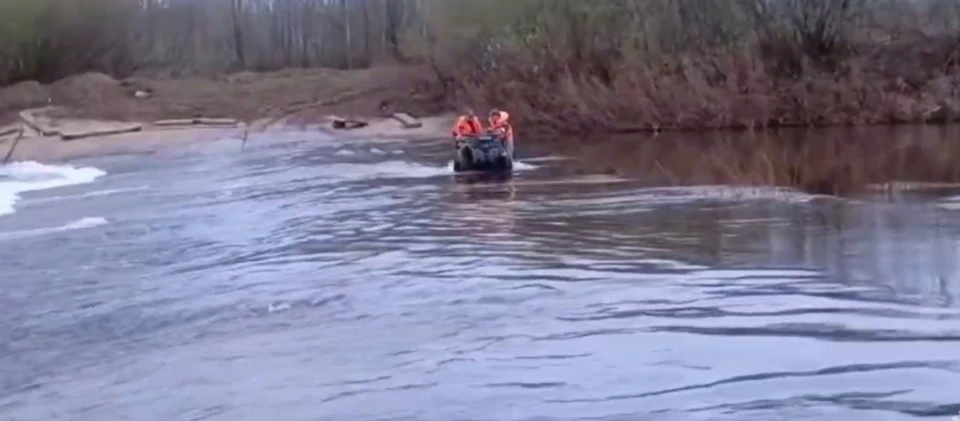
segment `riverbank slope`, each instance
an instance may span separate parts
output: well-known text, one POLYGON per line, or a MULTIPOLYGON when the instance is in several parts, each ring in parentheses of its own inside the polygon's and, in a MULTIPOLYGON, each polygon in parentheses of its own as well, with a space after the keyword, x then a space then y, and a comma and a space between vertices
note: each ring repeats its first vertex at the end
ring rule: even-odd
MULTIPOLYGON (((732 138, 730 132, 716 131, 689 136, 652 136, 636 134, 607 143, 609 147, 593 146, 604 138, 596 132, 651 131, 643 122, 666 114, 639 113, 636 128, 610 122, 594 127, 559 124, 564 113, 537 106, 521 89, 497 103, 492 86, 481 89, 463 85, 451 92, 424 66, 400 65, 349 71, 321 69, 261 73, 243 72, 216 78, 116 79, 97 73, 77 75, 46 85, 28 81, 0 89, 0 160, 66 161, 74 158, 121 153, 151 152, 203 141, 233 138, 241 149, 248 137, 276 130, 303 130, 349 140, 377 139, 403 141, 446 138, 458 106, 469 105, 481 112, 492 104, 512 112, 523 146, 557 151, 582 158, 586 171, 633 175, 665 184, 710 183, 790 186, 820 193, 839 194, 877 183, 904 179, 923 155, 938 164, 920 166, 939 170, 906 178, 913 181, 954 183, 960 179, 949 162, 955 147, 931 138, 923 142, 884 141, 882 136, 845 132, 835 142, 836 130, 828 136, 808 136, 774 127, 732 138), (419 119, 415 125, 407 125, 391 116, 402 111, 419 119), (359 123, 357 128, 335 129, 335 121, 359 123), (556 133, 580 131, 579 135, 556 133)), ((955 120, 952 102, 934 100, 953 91, 912 90, 883 97, 895 102, 914 97, 924 100, 906 108, 910 113, 886 120, 838 120, 837 125, 865 125, 919 123, 950 123, 955 120)), ((602 106, 627 105, 624 95, 604 103, 596 96, 596 109, 582 108, 579 113, 603 112, 602 106)), ((577 92, 586 92, 588 85, 572 85, 580 90, 552 90, 554 101, 567 101, 577 92)), ((676 83, 676 92, 707 86, 676 83)), ((735 103, 737 93, 710 96, 735 103)), ((698 128, 672 120, 677 131, 698 128)), ((634 106, 639 110, 648 103, 637 93, 634 106)), ((664 93, 663 102, 668 101, 666 85, 648 85, 664 93)), ((831 122, 810 119, 806 126, 824 126, 831 122)), ((840 94, 821 98, 824 102, 844 99, 840 94)), ((871 89, 882 91, 886 87, 876 79, 871 89)), ((769 116, 783 109, 761 109, 769 116)), ((850 107, 845 116, 856 116, 856 109, 850 107)), ((845 85, 833 84, 831 90, 843 90, 845 85)), ((942 76, 939 85, 954 83, 942 76)), ((779 102, 790 98, 773 96, 779 102)))

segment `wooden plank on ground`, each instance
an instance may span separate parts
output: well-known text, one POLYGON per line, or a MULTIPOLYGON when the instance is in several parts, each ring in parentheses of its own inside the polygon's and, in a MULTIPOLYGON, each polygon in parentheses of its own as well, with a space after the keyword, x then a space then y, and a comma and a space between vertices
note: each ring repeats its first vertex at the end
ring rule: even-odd
POLYGON ((392 117, 397 120, 406 128, 417 128, 422 127, 422 122, 418 119, 414 117, 407 113, 401 112, 393 113, 392 117))
POLYGON ((33 111, 41 111, 45 109, 38 109, 36 110, 24 110, 19 113, 21 120, 41 135, 44 136, 54 136, 60 134, 60 131, 56 128, 46 125, 33 115, 33 111))
POLYGON ((238 123, 237 120, 229 118, 198 118, 193 120, 197 124, 205 125, 226 126, 234 126, 238 123))
POLYGON ((69 129, 61 131, 61 138, 64 140, 73 140, 91 137, 104 136, 139 131, 142 129, 142 125, 137 123, 131 123, 127 124, 117 124, 91 129, 83 129, 69 130, 69 129))
POLYGON ((16 137, 11 144, 1 163, 5 165, 10 161, 19 143, 23 137, 26 130, 28 126, 24 125, 21 125, 21 128, 16 137))
POLYGON ((0 127, 0 137, 3 137, 19 133, 22 129, 19 124, 12 124, 4 127, 0 127))
POLYGON ((181 126, 189 126, 194 124, 194 119, 166 119, 164 120, 158 120, 153 123, 154 126, 162 127, 181 126))

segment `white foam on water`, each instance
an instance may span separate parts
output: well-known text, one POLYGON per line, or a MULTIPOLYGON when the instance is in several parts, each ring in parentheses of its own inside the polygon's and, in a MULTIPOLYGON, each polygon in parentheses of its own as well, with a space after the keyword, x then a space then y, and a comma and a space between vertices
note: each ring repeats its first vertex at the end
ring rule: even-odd
POLYGON ((532 170, 538 168, 537 166, 524 162, 520 161, 516 161, 513 165, 513 169, 516 170, 522 170, 520 171, 528 170, 532 170))
POLYGON ((107 219, 100 217, 84 217, 60 226, 53 227, 49 227, 0 233, 0 241, 5 240, 26 238, 54 233, 86 229, 92 228, 108 224, 107 219))
MULTIPOLYGON (((513 164, 513 170, 518 171, 533 170, 539 167, 525 162, 519 161, 515 161, 513 164)), ((452 160, 447 163, 446 170, 452 173, 454 170, 454 161, 452 160)))
POLYGON ((447 168, 425 165, 403 161, 386 161, 371 163, 337 163, 325 165, 321 171, 338 179, 352 179, 403 178, 425 178, 443 175, 448 173, 447 168))
POLYGON ((564 161, 571 160, 574 158, 564 156, 556 155, 550 155, 552 156, 535 157, 529 158, 525 158, 524 161, 528 163, 533 162, 545 162, 564 161))
POLYGON ((960 210, 960 202, 951 200, 947 201, 935 204, 936 207, 944 210, 953 211, 960 210))
POLYGON ((631 180, 624 178, 601 174, 585 175, 549 180, 542 180, 520 181, 511 183, 516 186, 524 185, 537 186, 560 185, 589 184, 607 184, 624 183, 631 180))
POLYGON ((788 203, 807 203, 815 199, 842 200, 832 196, 810 194, 791 188, 771 186, 708 185, 707 185, 693 185, 689 186, 677 186, 646 188, 638 190, 634 197, 638 198, 643 197, 647 202, 668 204, 704 200, 727 200, 734 201, 770 199, 788 203))
POLYGON ((108 222, 105 218, 99 217, 85 217, 64 225, 61 230, 71 230, 91 228, 100 226, 108 224, 108 222))
POLYGON ((93 167, 76 167, 68 165, 48 165, 30 161, 26 161, 0 166, 0 215, 11 214, 15 212, 15 204, 20 198, 20 193, 89 183, 107 174, 103 171, 93 167))
MULTIPOLYGON (((335 163, 324 165, 318 169, 323 175, 342 180, 380 179, 387 178, 427 178, 454 174, 452 160, 446 166, 434 166, 405 161, 382 161, 370 163, 335 163)), ((538 167, 528 164, 517 162, 514 165, 514 170, 530 170, 538 167)))
POLYGON ((950 196, 943 197, 938 200, 938 202, 941 206, 945 205, 948 207, 960 207, 960 195, 952 195, 950 196))

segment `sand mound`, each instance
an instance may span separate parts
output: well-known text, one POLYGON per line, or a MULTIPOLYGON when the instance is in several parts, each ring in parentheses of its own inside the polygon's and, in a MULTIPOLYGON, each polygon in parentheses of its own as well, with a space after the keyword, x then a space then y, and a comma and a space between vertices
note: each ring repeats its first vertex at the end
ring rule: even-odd
POLYGON ((12 111, 16 111, 27 108, 46 106, 50 99, 50 93, 48 89, 36 81, 23 82, 4 88, 0 88, 0 114, 12 111))
POLYGON ((50 88, 53 99, 56 103, 66 105, 82 105, 86 103, 101 103, 124 99, 127 96, 125 90, 118 81, 102 73, 88 73, 69 77, 53 83, 50 88))
POLYGON ((318 118, 312 122, 321 122, 326 115, 345 115, 386 116, 399 111, 433 115, 425 105, 434 106, 437 100, 418 91, 419 80, 430 79, 430 72, 421 66, 396 66, 347 71, 328 69, 293 69, 263 73, 245 71, 216 77, 152 78, 144 74, 119 80, 101 73, 86 73, 65 78, 44 87, 33 82, 6 89, 11 91, 1 96, 15 99, 0 100, 0 124, 11 118, 21 109, 52 105, 58 107, 57 118, 70 118, 145 122, 155 120, 206 117, 227 117, 243 120, 285 117, 303 112, 303 120, 313 115, 318 118))

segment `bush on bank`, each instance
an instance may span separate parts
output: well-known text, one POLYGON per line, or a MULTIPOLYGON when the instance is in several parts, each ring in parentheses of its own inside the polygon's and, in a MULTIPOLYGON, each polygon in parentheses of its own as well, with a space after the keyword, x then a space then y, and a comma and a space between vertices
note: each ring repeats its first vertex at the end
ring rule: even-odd
POLYGON ((942 122, 960 117, 957 61, 960 56, 960 2, 953 0, 915 2, 904 0, 736 0, 705 2, 693 0, 609 1, 541 1, 515 2, 506 24, 491 32, 481 21, 469 49, 446 48, 445 54, 460 57, 446 72, 468 99, 509 107, 530 123, 569 132, 748 128, 922 122, 942 122))

